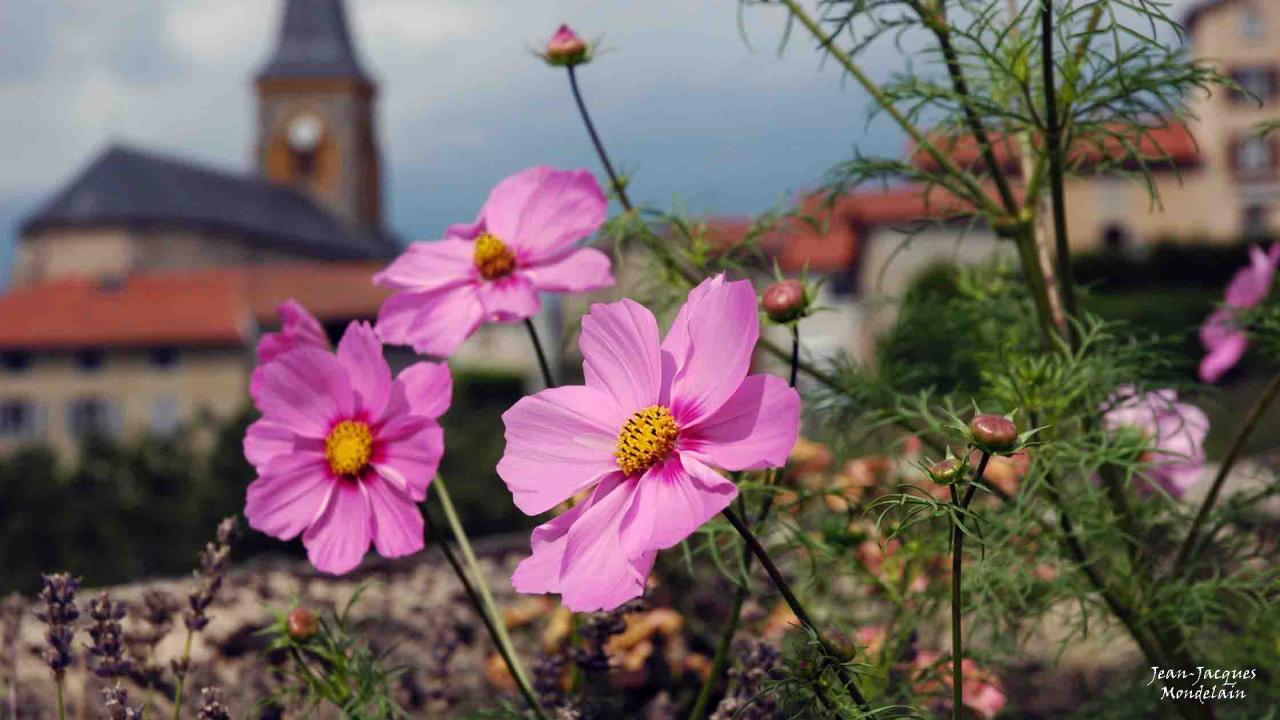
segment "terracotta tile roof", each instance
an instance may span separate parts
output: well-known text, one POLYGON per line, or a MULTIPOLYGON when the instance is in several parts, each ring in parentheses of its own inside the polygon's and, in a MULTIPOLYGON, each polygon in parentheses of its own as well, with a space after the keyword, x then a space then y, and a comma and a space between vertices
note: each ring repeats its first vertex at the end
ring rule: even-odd
MULTIPOLYGON (((1152 127, 1134 140, 1138 151, 1143 157, 1157 165, 1165 158, 1178 166, 1194 165, 1200 161, 1200 152, 1193 135, 1186 123, 1176 122, 1164 126, 1152 127)), ((963 167, 979 164, 980 156, 979 147, 971 135, 967 134, 957 138, 935 136, 930 139, 963 167)), ((1086 164, 1097 163, 1105 154, 1113 159, 1123 158, 1128 151, 1116 138, 1107 138, 1100 147, 1095 144, 1080 144, 1073 160, 1086 164)), ((992 137, 993 151, 1002 167, 1016 174, 1020 169, 1015 146, 1008 136, 997 134, 992 137)), ((939 167, 932 155, 920 149, 914 144, 908 144, 908 154, 916 165, 927 170, 935 170, 939 167)))
POLYGON ((141 274, 119 279, 67 278, 14 289, 0 296, 0 347, 45 350, 95 346, 122 347, 161 345, 237 346, 248 342, 255 323, 271 326, 278 324, 275 308, 285 299, 296 298, 325 322, 373 317, 388 292, 372 286, 371 277, 382 264, 361 262, 261 265, 141 274))
MULTIPOLYGON (((952 195, 937 191, 926 194, 921 186, 910 185, 881 190, 859 191, 840 197, 833 204, 825 195, 815 194, 803 197, 797 210, 800 218, 786 221, 760 238, 759 245, 765 254, 775 259, 785 272, 798 272, 807 265, 814 272, 831 272, 849 268, 854 264, 866 232, 873 227, 966 216, 971 213, 971 207, 952 195)), ((725 247, 744 240, 752 223, 744 218, 714 218, 707 222, 709 239, 716 247, 725 247)))

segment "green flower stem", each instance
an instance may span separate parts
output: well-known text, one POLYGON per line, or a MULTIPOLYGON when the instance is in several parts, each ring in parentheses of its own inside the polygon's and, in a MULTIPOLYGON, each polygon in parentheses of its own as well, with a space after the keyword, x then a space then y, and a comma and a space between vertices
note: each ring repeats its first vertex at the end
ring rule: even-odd
MULTIPOLYGON (((492 598, 486 598, 487 588, 482 591, 476 588, 477 583, 484 589, 484 580, 481 576, 479 566, 472 564, 472 571, 477 579, 474 583, 446 540, 435 530, 434 525, 428 525, 428 535, 436 544, 453 570, 475 609, 503 659, 529 707, 540 720, 548 720, 547 713, 538 701, 538 696, 527 679, 503 622, 493 604, 492 598)), ((436 492, 442 499, 441 505, 445 507, 445 515, 456 520, 457 514, 453 510, 453 503, 448 501, 448 491, 440 494, 440 478, 435 478, 436 492)), ((452 520, 448 523, 454 531, 454 537, 465 538, 461 531, 461 525, 454 524, 452 520)), ((465 539, 460 539, 460 547, 465 539)))
POLYGON ((180 720, 185 685, 185 681, 190 669, 190 660, 194 634, 193 629, 187 628, 183 652, 179 662, 182 672, 178 677, 174 697, 173 720, 180 720))
MULTIPOLYGON (((442 477, 437 475, 433 483, 433 494, 438 499, 455 540, 460 548, 466 566, 465 570, 453 557, 451 562, 460 580, 471 596, 520 690, 536 716, 541 720, 549 720, 545 711, 538 702, 527 674, 522 665, 479 565, 478 560, 470 543, 442 477)), ((442 540, 440 544, 448 559, 452 554, 442 540)))
MULTIPOLYGON (((59 679, 55 681, 55 687, 56 707, 59 720, 65 720, 64 682, 59 679)), ((16 708, 11 708, 16 719, 16 708)))
MULTIPOLYGON (((953 710, 952 717, 956 720, 961 720, 964 701, 962 663, 962 584, 963 550, 965 533, 961 530, 957 516, 952 532, 952 570, 951 615, 953 693, 953 710)), ((949 486, 953 506, 960 512, 966 511, 973 497, 979 482, 984 476, 991 454, 984 450, 972 480, 962 500, 955 484, 949 486)))
POLYGON ((543 378, 545 384, 547 388, 553 388, 557 386, 552 374, 549 364, 535 327, 531 319, 527 318, 524 322, 530 336, 537 358, 543 378))
MULTIPOLYGON (((1077 313, 1077 302, 1072 271, 1065 205, 1064 166, 1065 151, 1063 129, 1059 114, 1058 94, 1055 88, 1054 33, 1053 0, 1042 0, 1040 13, 1043 86, 1045 109, 1045 138, 1050 178, 1050 191, 1057 257, 1057 277, 1063 308, 1068 318, 1074 318, 1077 313)), ((1074 346, 1076 339, 1069 322, 1065 333, 1074 346)))
POLYGON ((1172 566, 1172 573, 1175 577, 1184 570, 1196 548, 1202 528, 1217 500, 1223 485, 1231 470, 1241 455, 1248 440, 1259 424, 1262 416, 1280 393, 1280 374, 1276 374, 1267 385, 1250 410, 1243 425, 1237 434, 1213 481, 1209 491, 1202 502, 1189 531, 1179 549, 1172 566))
MULTIPOLYGON (((703 683, 688 720, 700 720, 705 716, 715 685, 728 664, 728 654, 740 623, 741 612, 749 593, 749 577, 753 555, 750 548, 744 546, 742 562, 744 573, 741 583, 736 590, 729 616, 729 621, 717 645, 708 679, 703 683)), ((798 370, 800 343, 797 323, 791 323, 792 344, 789 383, 792 388, 796 387, 798 370)), ((767 519, 772 507, 774 495, 770 494, 764 498, 754 524, 760 528, 767 519)), ((776 478, 776 471, 770 476, 776 478)))
POLYGON ((587 130, 596 152, 609 177, 612 188, 624 209, 629 212, 634 209, 626 191, 625 183, 616 172, 610 160, 606 150, 587 109, 576 76, 576 69, 574 65, 568 65, 567 70, 572 92, 582 120, 587 130))
MULTIPOLYGON (((726 508, 722 513, 734 528, 743 538, 747 546, 760 562, 774 585, 797 618, 812 632, 825 655, 830 658, 838 656, 819 630, 803 604, 799 601, 763 546, 742 518, 731 508, 726 508)), ((842 663, 837 666, 837 671, 848 695, 866 711, 868 705, 847 665, 842 663)))

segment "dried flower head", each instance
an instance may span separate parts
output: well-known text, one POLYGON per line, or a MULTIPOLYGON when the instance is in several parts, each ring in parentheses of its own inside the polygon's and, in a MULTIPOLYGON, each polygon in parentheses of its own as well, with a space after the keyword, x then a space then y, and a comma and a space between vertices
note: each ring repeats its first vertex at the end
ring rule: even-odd
POLYGON ((107 720, 141 720, 143 716, 142 705, 130 706, 126 689, 120 683, 116 682, 104 689, 104 707, 107 720))
POLYGON ((207 609, 212 603, 221 586, 229 561, 232 544, 237 528, 237 518, 232 516, 220 521, 216 533, 216 541, 208 543, 200 555, 200 567, 194 574, 197 581, 196 587, 188 596, 188 608, 183 613, 184 623, 189 630, 200 632, 208 625, 207 609))
POLYGON ((120 621, 126 616, 126 608, 121 604, 112 601, 108 593, 104 591, 89 601, 88 611, 93 623, 88 632, 92 641, 88 648, 90 669, 99 677, 114 679, 127 675, 131 669, 131 665, 125 654, 122 628, 120 621))
POLYGON ((767 685, 777 677, 777 665, 781 655, 777 648, 768 642, 756 640, 744 640, 737 644, 738 655, 741 659, 740 663, 729 672, 731 690, 722 700, 709 720, 773 720, 780 717, 777 700, 767 690, 767 685))
POLYGON ((43 655, 55 679, 60 682, 72 660, 71 646, 74 634, 74 623, 79 617, 79 611, 75 603, 75 594, 80 582, 65 572, 43 576, 43 588, 39 596, 44 602, 44 607, 36 611, 36 616, 47 625, 46 639, 49 645, 43 655))
POLYGON ((201 693, 202 705, 198 715, 198 720, 231 720, 231 714, 228 707, 224 704, 222 690, 215 688, 204 688, 201 693))

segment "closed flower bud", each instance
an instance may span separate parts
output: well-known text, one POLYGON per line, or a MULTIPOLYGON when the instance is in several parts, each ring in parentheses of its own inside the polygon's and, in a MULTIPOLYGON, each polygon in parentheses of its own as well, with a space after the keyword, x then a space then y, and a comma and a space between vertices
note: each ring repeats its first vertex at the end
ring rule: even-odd
POLYGON ((993 414, 982 414, 974 417, 970 424, 970 428, 974 441, 980 446, 996 452, 1012 449, 1016 445, 1018 437, 1018 429, 1014 422, 1004 416, 993 414))
POLYGON ((839 630, 830 630, 822 635, 828 650, 832 653, 835 659, 841 662, 850 662, 855 658, 857 651, 857 644, 846 634, 839 630))
POLYGON ((590 49, 587 43, 570 28, 563 23, 548 42, 542 57, 549 64, 555 66, 571 67, 590 61, 590 49))
POLYGON ((775 283, 767 288, 762 297, 762 307, 770 320, 779 323, 791 322, 803 316, 808 308, 808 300, 804 284, 798 280, 786 280, 775 283))
POLYGON ((954 483, 958 476, 961 465, 959 461, 955 459, 947 459, 934 464, 928 471, 935 481, 945 483, 954 483))
POLYGON ((298 642, 307 642, 316 636, 319 630, 318 621, 314 613, 307 607, 300 606, 293 609, 286 618, 287 630, 290 638, 298 642))

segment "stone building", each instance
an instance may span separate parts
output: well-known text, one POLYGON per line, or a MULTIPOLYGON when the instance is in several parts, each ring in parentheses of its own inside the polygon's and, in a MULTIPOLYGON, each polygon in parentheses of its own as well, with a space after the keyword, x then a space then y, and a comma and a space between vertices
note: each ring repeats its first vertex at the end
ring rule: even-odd
POLYGON ((12 287, 0 300, 0 449, 38 441, 70 454, 82 434, 98 430, 119 437, 145 430, 165 434, 202 411, 223 417, 243 407, 259 329, 277 324, 275 307, 286 298, 298 298, 335 334, 351 319, 373 317, 386 295, 370 279, 401 247, 384 226, 376 112, 377 86, 360 63, 347 23, 342 0, 287 0, 275 46, 255 81, 258 135, 253 172, 240 174, 133 147, 110 146, 24 221, 17 247, 12 287))

